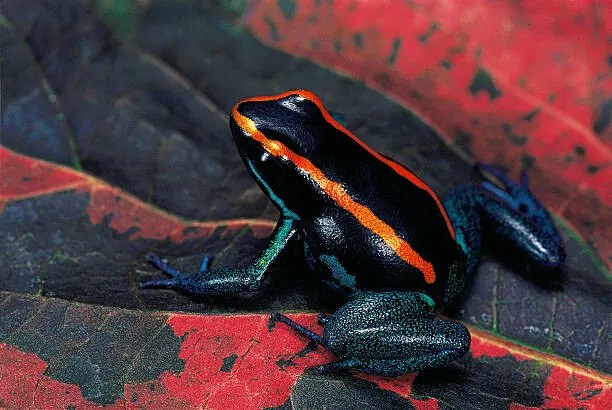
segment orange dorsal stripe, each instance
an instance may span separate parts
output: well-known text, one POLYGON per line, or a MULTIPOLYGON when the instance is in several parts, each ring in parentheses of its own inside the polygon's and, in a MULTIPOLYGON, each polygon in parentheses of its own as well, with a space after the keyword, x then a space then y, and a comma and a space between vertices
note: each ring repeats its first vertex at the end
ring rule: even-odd
POLYGON ((259 142, 270 155, 286 158, 297 167, 307 173, 320 188, 340 206, 351 214, 365 227, 377 235, 402 259, 422 272, 426 283, 431 284, 435 282, 436 275, 432 264, 427 261, 406 242, 398 236, 394 229, 375 215, 369 208, 354 201, 340 183, 328 179, 323 172, 308 159, 297 154, 280 142, 268 139, 256 126, 252 120, 239 113, 236 105, 232 112, 232 116, 239 126, 250 134, 255 140, 259 142))
POLYGON ((432 197, 445 221, 449 232, 455 241, 455 234, 454 229, 446 211, 435 192, 423 181, 416 175, 404 167, 390 159, 386 158, 378 152, 374 150, 354 135, 334 119, 325 108, 319 98, 312 92, 305 90, 288 91, 287 95, 297 94, 317 105, 327 122, 343 133, 348 136, 373 156, 390 167, 398 174, 411 182, 411 183, 424 190, 432 197))

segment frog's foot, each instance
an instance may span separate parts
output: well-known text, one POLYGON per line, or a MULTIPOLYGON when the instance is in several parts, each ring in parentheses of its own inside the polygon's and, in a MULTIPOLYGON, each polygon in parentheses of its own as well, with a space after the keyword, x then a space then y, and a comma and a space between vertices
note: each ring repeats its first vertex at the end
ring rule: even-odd
MULTIPOLYGON (((169 265, 165 260, 155 253, 151 252, 146 255, 145 259, 165 274, 169 276, 169 279, 149 281, 139 283, 139 289, 164 287, 177 287, 181 281, 186 279, 189 276, 183 273, 169 265)), ((202 266, 206 267, 208 263, 209 258, 205 256, 202 266)))
POLYGON ((325 342, 323 337, 304 327, 286 316, 279 313, 273 313, 270 318, 272 321, 284 323, 292 328, 304 336, 305 336, 314 342, 321 345, 325 346, 325 342))
POLYGON ((151 281, 140 283, 139 288, 166 287, 181 290, 192 295, 209 295, 230 294, 253 291, 260 287, 264 276, 269 266, 281 252, 286 244, 296 232, 294 220, 287 217, 282 217, 274 230, 272 238, 268 247, 254 263, 246 267, 232 268, 209 269, 210 256, 204 257, 199 271, 193 274, 185 274, 170 266, 156 254, 152 253, 147 255, 147 260, 171 278, 165 280, 151 281))
POLYGON ((520 183, 514 182, 500 169, 494 166, 477 163, 474 168, 488 181, 482 182, 481 187, 485 195, 479 198, 480 205, 493 221, 497 221, 495 228, 497 232, 513 241, 535 262, 546 268, 555 268, 562 264, 565 259, 565 253, 562 241, 548 212, 545 208, 530 191, 526 168, 521 171, 520 183))
POLYGON ((254 290, 260 285, 263 274, 263 270, 257 264, 242 268, 233 268, 209 269, 211 257, 205 255, 198 272, 191 274, 184 273, 171 266, 164 260, 155 253, 149 253, 145 259, 156 267, 169 277, 169 279, 142 282, 138 285, 140 289, 151 288, 170 288, 180 290, 192 295, 199 295, 228 294, 254 290))
POLYGON ((517 183, 510 179, 504 171, 497 167, 491 165, 480 163, 475 163, 474 168, 487 180, 480 185, 486 192, 499 199, 516 211, 526 213, 536 206, 541 206, 537 200, 531 195, 528 189, 528 177, 525 169, 522 170, 520 183, 517 183))
POLYGON ((485 192, 501 201, 507 206, 517 212, 522 214, 526 217, 535 219, 544 217, 548 214, 544 207, 529 190, 529 184, 527 171, 524 167, 521 172, 520 182, 516 182, 509 178, 505 172, 499 168, 491 165, 480 163, 475 163, 474 168, 487 180, 480 184, 485 192))
POLYGON ((284 323, 315 342, 324 346, 338 357, 339 361, 316 367, 314 371, 327 372, 354 370, 390 377, 442 366, 460 357, 469 350, 470 338, 468 330, 460 323, 447 320, 438 320, 433 318, 433 304, 430 298, 422 293, 410 292, 364 292, 352 298, 336 312, 324 320, 325 325, 324 334, 320 336, 283 315, 274 314, 272 319, 284 323))
POLYGON ((204 255, 198 274, 194 275, 186 274, 167 264, 167 262, 154 252, 150 252, 146 255, 145 259, 165 274, 169 276, 169 279, 150 281, 142 282, 138 285, 140 289, 149 288, 169 287, 170 288, 187 288, 194 286, 190 282, 198 281, 200 277, 206 275, 211 258, 209 255, 204 255))

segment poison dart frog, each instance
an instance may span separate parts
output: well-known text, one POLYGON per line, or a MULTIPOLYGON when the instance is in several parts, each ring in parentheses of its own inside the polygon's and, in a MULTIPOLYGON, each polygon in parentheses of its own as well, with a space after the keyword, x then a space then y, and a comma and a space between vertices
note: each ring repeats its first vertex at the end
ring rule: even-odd
POLYGON ((520 183, 512 182, 500 169, 479 164, 476 169, 494 176, 498 181, 460 187, 453 190, 442 201, 426 183, 406 167, 369 147, 333 118, 316 95, 303 89, 270 96, 249 98, 238 103, 231 112, 230 127, 236 145, 246 167, 259 186, 280 212, 280 217, 267 248, 253 264, 244 268, 209 270, 206 256, 198 273, 187 275, 171 267, 155 253, 146 258, 167 275, 168 279, 141 283, 139 288, 170 287, 193 295, 238 293, 258 289, 270 265, 292 239, 302 241, 307 264, 321 273, 328 283, 346 293, 348 301, 332 314, 319 316, 324 329, 322 337, 281 314, 273 314, 271 319, 288 325, 306 337, 330 350, 339 360, 317 367, 322 372, 350 369, 385 376, 394 376, 442 366, 462 356, 470 349, 470 334, 464 325, 455 321, 438 319, 434 315, 456 299, 475 270, 479 259, 482 229, 488 229, 508 239, 529 258, 543 267, 554 268, 563 263, 565 254, 562 242, 548 213, 529 191, 527 177, 523 170, 520 183))

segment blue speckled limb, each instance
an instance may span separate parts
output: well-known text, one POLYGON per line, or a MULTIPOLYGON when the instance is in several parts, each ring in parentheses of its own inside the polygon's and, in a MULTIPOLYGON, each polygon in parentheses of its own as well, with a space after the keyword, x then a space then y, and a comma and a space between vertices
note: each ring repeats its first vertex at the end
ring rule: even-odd
POLYGON ((470 345, 470 337, 467 328, 458 322, 434 319, 434 305, 432 299, 423 293, 413 292, 357 292, 332 315, 324 318, 325 327, 323 336, 319 336, 288 318, 279 314, 274 314, 271 319, 283 322, 310 339, 324 346, 336 355, 339 361, 318 367, 317 371, 328 372, 352 369, 390 377, 445 365, 466 353, 470 345))
POLYGON ((469 277, 475 271, 479 260, 481 248, 481 231, 485 227, 510 240, 534 262, 548 269, 557 268, 565 259, 565 253, 561 239, 548 213, 528 189, 528 180, 526 172, 522 172, 520 184, 513 182, 498 168, 478 163, 475 168, 489 180, 479 185, 466 185, 454 189, 445 197, 444 204, 455 230, 457 242, 467 256, 466 271, 469 277))
POLYGON ((251 265, 245 268, 224 269, 208 270, 209 257, 205 256, 198 273, 192 274, 185 274, 170 266, 157 255, 153 253, 147 254, 147 260, 171 278, 169 279, 144 282, 139 284, 139 289, 158 287, 165 287, 182 290, 193 295, 220 294, 228 294, 254 290, 259 286, 270 264, 275 260, 287 243, 296 232, 294 219, 284 218, 278 222, 269 245, 262 255, 251 265))

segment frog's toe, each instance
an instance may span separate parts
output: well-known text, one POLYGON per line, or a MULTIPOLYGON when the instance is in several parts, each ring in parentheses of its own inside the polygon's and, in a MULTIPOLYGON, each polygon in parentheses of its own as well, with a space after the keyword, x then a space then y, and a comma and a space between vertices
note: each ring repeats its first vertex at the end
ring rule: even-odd
POLYGON ((481 163, 475 163, 474 168, 481 176, 488 181, 482 184, 486 187, 499 186, 498 190, 512 193, 518 189, 527 187, 527 174, 525 170, 522 171, 521 182, 520 184, 512 180, 505 171, 498 167, 492 165, 481 163))
POLYGON ((209 255, 204 255, 203 259, 200 266, 199 273, 204 273, 208 271, 208 269, 210 262, 212 259, 213 258, 209 255))
POLYGON ((151 263, 156 266, 158 266, 161 262, 162 261, 160 256, 157 254, 153 252, 148 252, 145 257, 145 259, 146 261, 151 263))
POLYGON ((308 338, 314 342, 325 346, 326 342, 321 336, 315 333, 311 330, 299 324, 286 316, 276 312, 271 314, 270 321, 275 322, 279 322, 283 323, 287 325, 308 338))
POLYGON ((174 279, 167 279, 151 281, 141 282, 137 285, 139 289, 152 288, 172 288, 177 286, 179 282, 178 279, 172 278, 174 279))
POLYGON ((181 278, 185 276, 183 273, 172 267, 167 264, 167 262, 155 253, 149 252, 145 257, 146 260, 164 273, 173 278, 181 278))
POLYGON ((481 162, 476 162, 474 165, 474 169, 481 174, 488 173, 494 176, 503 182, 511 181, 507 175, 507 173, 499 167, 490 164, 486 164, 481 162))

